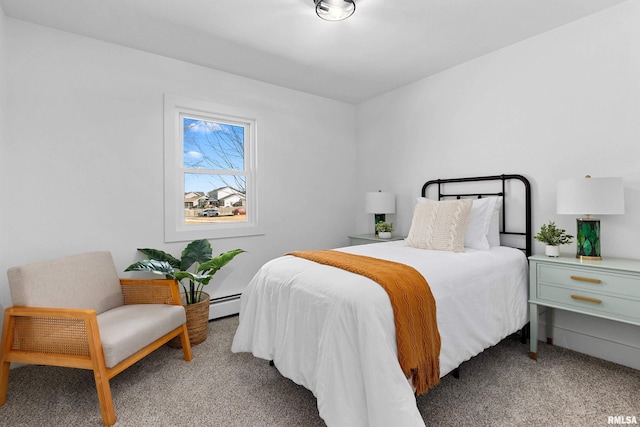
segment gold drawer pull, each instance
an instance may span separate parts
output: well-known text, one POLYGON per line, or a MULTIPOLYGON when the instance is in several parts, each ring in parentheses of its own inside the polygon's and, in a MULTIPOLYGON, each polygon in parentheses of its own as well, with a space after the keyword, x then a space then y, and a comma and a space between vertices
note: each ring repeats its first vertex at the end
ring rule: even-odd
POLYGON ((602 301, 598 299, 595 299, 581 296, 577 295, 571 295, 571 298, 577 300, 589 302, 597 304, 600 304, 602 301))
POLYGON ((601 283, 601 280, 599 279, 588 278, 577 276, 571 275, 570 278, 574 280, 587 282, 591 283, 595 283, 597 284, 601 283))

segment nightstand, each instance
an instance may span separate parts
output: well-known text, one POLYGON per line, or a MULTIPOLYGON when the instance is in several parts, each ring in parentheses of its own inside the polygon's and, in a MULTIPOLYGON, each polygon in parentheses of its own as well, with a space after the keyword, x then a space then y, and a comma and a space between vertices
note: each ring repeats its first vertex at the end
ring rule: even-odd
POLYGON ((538 311, 540 306, 546 307, 546 329, 547 343, 552 344, 553 314, 555 308, 640 326, 640 260, 608 258, 598 261, 582 261, 574 257, 562 257, 530 256, 530 289, 529 293, 530 313, 530 358, 537 359, 538 311))
POLYGON ((352 246, 366 244, 375 243, 379 243, 393 241, 404 240, 406 237, 393 237, 386 239, 382 239, 378 237, 373 234, 361 234, 359 235, 352 235, 348 236, 350 240, 350 245, 352 246))

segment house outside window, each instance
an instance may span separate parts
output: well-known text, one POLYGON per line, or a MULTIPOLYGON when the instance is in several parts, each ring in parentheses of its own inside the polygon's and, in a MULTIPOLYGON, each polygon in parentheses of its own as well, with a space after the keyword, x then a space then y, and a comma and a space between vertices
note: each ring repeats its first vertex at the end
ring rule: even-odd
POLYGON ((256 173, 255 163, 256 151, 256 118, 251 116, 250 112, 201 100, 165 95, 165 242, 178 241, 202 238, 221 238, 262 234, 258 221, 256 173))

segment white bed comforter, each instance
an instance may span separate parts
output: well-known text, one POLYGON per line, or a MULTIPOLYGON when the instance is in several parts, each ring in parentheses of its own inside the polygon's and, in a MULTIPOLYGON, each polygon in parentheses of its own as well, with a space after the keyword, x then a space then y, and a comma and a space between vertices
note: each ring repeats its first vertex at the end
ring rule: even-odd
MULTIPOLYGON (((329 426, 423 426, 424 422, 417 408, 412 387, 403 374, 398 361, 393 313, 387 294, 378 284, 362 276, 293 256, 284 256, 266 263, 250 282, 241 299, 240 323, 232 345, 232 352, 251 352, 254 356, 273 361, 281 374, 312 391, 317 399, 319 414, 329 426)), ((528 267, 526 258, 520 250, 504 247, 495 247, 487 251, 468 251, 460 254, 411 248, 401 241, 340 248, 341 251, 392 260, 413 266, 426 278, 436 301, 438 326, 441 337, 440 369, 442 377, 462 363, 524 326, 527 320, 527 289, 528 267)))

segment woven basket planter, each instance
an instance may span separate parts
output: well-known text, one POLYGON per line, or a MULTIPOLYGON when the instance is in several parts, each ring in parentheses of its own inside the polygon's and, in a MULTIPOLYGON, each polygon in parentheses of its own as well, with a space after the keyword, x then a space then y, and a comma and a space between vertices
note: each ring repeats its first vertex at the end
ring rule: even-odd
MULTIPOLYGON (((210 302, 210 295, 202 291, 201 301, 197 303, 193 304, 184 305, 186 312, 186 320, 190 344, 194 346, 201 343, 206 340, 208 331, 209 310, 210 302)), ((182 348, 181 342, 179 337, 176 337, 167 343, 171 348, 182 348)), ((185 301, 184 294, 182 296, 183 302, 185 301)))

